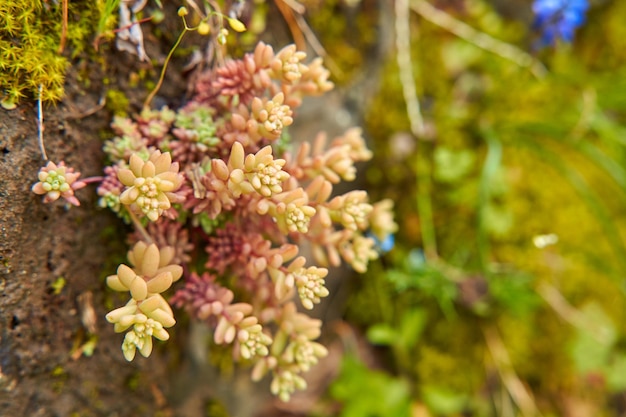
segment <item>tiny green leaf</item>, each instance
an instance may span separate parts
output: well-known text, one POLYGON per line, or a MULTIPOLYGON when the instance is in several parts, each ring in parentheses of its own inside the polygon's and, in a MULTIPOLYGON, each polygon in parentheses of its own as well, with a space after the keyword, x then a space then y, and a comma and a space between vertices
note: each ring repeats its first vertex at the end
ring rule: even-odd
POLYGON ((51 285, 52 290, 53 288, 53 294, 56 295, 60 294, 60 293, 66 284, 66 282, 65 278, 61 276, 62 277, 58 277, 51 285))
POLYGON ((9 98, 4 98, 4 99, 0 101, 0 106, 6 110, 12 110, 16 108, 17 106, 15 102, 9 98))
POLYGON ((396 331, 389 325, 385 323, 379 323, 381 324, 376 324, 370 327, 367 332, 367 339, 372 343, 378 345, 392 345, 395 343, 399 336, 396 331))

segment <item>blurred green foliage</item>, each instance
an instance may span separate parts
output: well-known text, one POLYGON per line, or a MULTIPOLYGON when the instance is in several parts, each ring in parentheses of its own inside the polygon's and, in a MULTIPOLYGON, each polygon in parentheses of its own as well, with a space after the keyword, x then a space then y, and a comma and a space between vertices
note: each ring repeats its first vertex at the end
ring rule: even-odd
POLYGON ((409 386, 405 381, 391 376, 383 372, 370 370, 356 359, 348 356, 343 362, 340 376, 332 388, 332 395, 345 404, 339 416, 344 417, 360 417, 364 416, 379 417, 392 417, 408 415, 410 409, 409 392, 409 386))
MULTIPOLYGON (((606 0, 592 3, 586 25, 578 31, 575 42, 533 52, 534 35, 530 20, 530 2, 515 2, 520 13, 499 14, 500 1, 462 0, 431 2, 459 21, 528 52, 548 69, 543 77, 455 35, 412 12, 411 41, 415 83, 428 134, 417 141, 412 135, 394 50, 384 62, 379 90, 365 118, 375 156, 368 169, 367 180, 373 199, 393 198, 399 225, 395 248, 368 271, 349 301, 347 319, 363 328, 370 343, 385 349, 387 371, 369 370, 349 356, 329 394, 344 405, 343 415, 418 416, 565 416, 569 415, 618 416, 626 404, 626 304, 624 278, 626 274, 626 58, 626 2, 606 0), (399 408, 386 413, 375 407, 377 394, 392 397, 399 408), (432 225, 423 214, 424 203, 433 208, 432 225)), ((361 43, 325 42, 330 54, 357 63, 366 61, 353 50, 368 54, 368 33, 361 43)), ((344 15, 328 22, 329 37, 349 26, 358 27, 358 17, 346 23, 344 15)), ((370 2, 362 1, 362 12, 367 15, 370 2)), ((341 2, 332 2, 326 10, 335 10, 341 2)))

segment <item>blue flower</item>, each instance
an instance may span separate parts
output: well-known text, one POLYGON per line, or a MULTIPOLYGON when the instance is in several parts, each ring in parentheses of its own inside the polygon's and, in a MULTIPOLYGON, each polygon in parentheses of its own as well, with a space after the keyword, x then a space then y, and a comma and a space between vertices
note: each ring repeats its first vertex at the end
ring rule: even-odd
POLYGON ((535 15, 534 27, 541 31, 541 42, 542 46, 555 44, 557 39, 561 39, 567 42, 571 42, 574 36, 575 30, 585 22, 585 14, 589 6, 587 0, 534 0, 532 8, 535 15))
POLYGON ((369 232, 367 235, 372 238, 375 242, 375 246, 378 251, 383 254, 391 251, 395 245, 395 236, 392 234, 388 234, 382 241, 373 233, 369 232))

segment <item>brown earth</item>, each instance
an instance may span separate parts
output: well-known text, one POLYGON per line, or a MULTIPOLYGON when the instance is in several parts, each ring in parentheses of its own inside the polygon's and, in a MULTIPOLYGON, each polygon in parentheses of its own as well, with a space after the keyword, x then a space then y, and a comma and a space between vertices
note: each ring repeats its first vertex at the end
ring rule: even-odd
MULTIPOLYGON (((155 415, 168 407, 161 397, 168 389, 164 360, 158 351, 150 361, 136 361, 129 365, 120 354, 120 339, 104 319, 106 301, 120 304, 105 289, 103 277, 108 273, 102 267, 116 254, 123 254, 122 224, 106 211, 97 208, 94 184, 76 193, 83 204, 68 210, 60 201, 44 205, 40 197, 30 191, 40 167, 44 165, 37 138, 37 102, 22 102, 16 110, 0 110, 0 388, 0 416, 66 416, 155 415), (77 348, 88 341, 89 312, 95 319, 95 327, 91 329, 98 338, 93 356, 87 357, 76 353, 77 348), (56 293, 51 285, 62 277, 67 284, 56 293)), ((50 160, 57 162, 63 160, 87 177, 101 175, 103 160, 101 135, 108 127, 112 116, 104 109, 96 111, 103 90, 102 71, 99 66, 77 63, 68 73, 66 98, 55 107, 44 107, 44 142, 50 160), (77 80, 79 72, 90 74, 89 86, 77 80)), ((132 71, 134 59, 126 57, 127 70, 132 71)))

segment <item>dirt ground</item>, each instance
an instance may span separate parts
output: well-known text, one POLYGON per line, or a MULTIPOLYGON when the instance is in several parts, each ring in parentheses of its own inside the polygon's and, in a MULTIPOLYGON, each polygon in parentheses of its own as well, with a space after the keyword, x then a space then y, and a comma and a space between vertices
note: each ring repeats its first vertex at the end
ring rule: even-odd
MULTIPOLYGON (((70 416, 153 415, 168 406, 161 397, 168 389, 164 360, 157 354, 150 362, 138 361, 129 365, 120 355, 119 338, 105 320, 104 265, 115 253, 115 238, 123 235, 115 230, 122 226, 112 215, 97 208, 94 184, 80 191, 81 206, 67 210, 62 202, 46 205, 29 189, 36 180, 38 169, 44 164, 37 140, 37 107, 35 101, 24 101, 17 109, 0 111, 0 416, 70 416), (91 357, 74 354, 78 347, 87 342, 90 312, 95 319, 96 349, 91 357), (55 291, 52 284, 65 279, 66 285, 55 291)), ((64 160, 87 177, 101 174, 103 158, 99 133, 107 129, 111 116, 104 108, 84 117, 97 108, 103 90, 101 67, 88 68, 73 67, 68 74, 66 98, 57 105, 44 107, 44 142, 49 158, 57 162, 64 160), (79 70, 89 72, 91 80, 89 87, 77 80, 79 70)))

